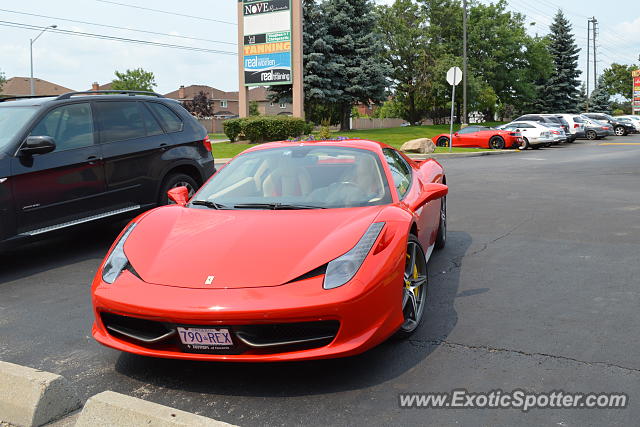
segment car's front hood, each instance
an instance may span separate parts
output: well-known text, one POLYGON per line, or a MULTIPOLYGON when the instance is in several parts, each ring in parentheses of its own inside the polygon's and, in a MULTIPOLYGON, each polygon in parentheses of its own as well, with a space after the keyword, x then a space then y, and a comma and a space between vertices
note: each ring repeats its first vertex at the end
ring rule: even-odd
POLYGON ((328 262, 345 253, 355 245, 381 210, 381 206, 358 208, 311 210, 215 210, 187 208, 173 206, 153 210, 140 221, 125 243, 125 252, 133 268, 145 282, 162 285, 195 288, 240 288, 282 285, 328 262))

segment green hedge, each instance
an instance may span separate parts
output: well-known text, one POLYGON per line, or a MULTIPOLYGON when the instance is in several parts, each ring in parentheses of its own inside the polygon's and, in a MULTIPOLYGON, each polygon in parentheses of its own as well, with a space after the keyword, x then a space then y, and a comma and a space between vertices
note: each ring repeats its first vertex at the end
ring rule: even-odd
POLYGON ((231 141, 235 141, 239 135, 243 135, 252 142, 262 142, 284 140, 293 137, 298 137, 304 134, 308 130, 308 126, 303 119, 286 116, 277 116, 269 117, 259 116, 257 117, 252 117, 228 120, 223 123, 224 132, 231 141))

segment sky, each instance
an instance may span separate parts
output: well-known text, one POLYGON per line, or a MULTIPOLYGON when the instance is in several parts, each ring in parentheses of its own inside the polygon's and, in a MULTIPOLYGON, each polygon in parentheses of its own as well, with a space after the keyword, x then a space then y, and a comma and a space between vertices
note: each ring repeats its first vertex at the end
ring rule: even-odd
MULTIPOLYGON (((237 90, 237 14, 236 10, 237 0, 183 0, 179 2, 164 0, 147 1, 143 0, 3 0, 0 4, 0 70, 8 77, 29 75, 29 39, 37 36, 40 30, 16 28, 15 23, 44 27, 55 24, 62 30, 105 35, 203 49, 207 51, 196 51, 136 44, 56 33, 48 31, 33 44, 34 76, 77 90, 88 90, 94 81, 104 84, 113 80, 115 70, 122 71, 139 67, 155 72, 158 93, 166 93, 177 89, 180 85, 205 84, 227 91, 237 90), (94 24, 98 24, 124 28, 102 27, 94 24), (163 34, 152 34, 139 31, 148 31, 163 34)), ((509 9, 526 14, 529 33, 545 35, 557 9, 561 7, 572 23, 577 44, 582 50, 579 65, 584 71, 586 64, 587 19, 594 15, 598 20, 599 33, 597 43, 599 73, 613 62, 638 65, 640 53, 640 2, 636 0, 615 0, 615 4, 599 0, 508 0, 509 9)), ((392 0, 374 0, 378 3, 392 3, 392 0)))

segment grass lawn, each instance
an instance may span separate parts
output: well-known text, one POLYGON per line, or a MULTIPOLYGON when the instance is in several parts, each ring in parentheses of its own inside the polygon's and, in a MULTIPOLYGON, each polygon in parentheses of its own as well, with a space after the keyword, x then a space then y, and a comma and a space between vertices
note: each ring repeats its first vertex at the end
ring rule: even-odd
MULTIPOLYGON (((350 138, 359 138, 372 140, 385 143, 398 148, 405 142, 412 139, 428 137, 426 138, 432 138, 440 133, 449 133, 449 125, 433 125, 429 126, 412 126, 383 129, 361 130, 357 130, 345 132, 334 132, 333 136, 344 136, 350 138)), ((212 144, 214 158, 229 158, 234 156, 254 145, 252 144, 220 143, 212 144)), ((467 148, 453 148, 452 152, 464 152, 487 151, 483 149, 467 148)), ((435 153, 448 152, 449 148, 437 147, 435 153)), ((486 126, 496 125, 496 123, 487 123, 486 126)), ((460 127, 454 125, 454 131, 460 127)))
POLYGON ((215 140, 228 139, 228 137, 223 133, 209 133, 209 136, 211 140, 215 140))

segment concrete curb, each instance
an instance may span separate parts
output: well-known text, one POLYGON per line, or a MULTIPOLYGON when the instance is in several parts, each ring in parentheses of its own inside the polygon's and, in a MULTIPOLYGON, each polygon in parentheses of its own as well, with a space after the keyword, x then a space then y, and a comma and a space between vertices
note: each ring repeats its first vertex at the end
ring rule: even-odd
POLYGON ((441 159, 450 158, 460 158, 477 157, 493 155, 499 155, 521 153, 520 150, 515 149, 513 150, 499 150, 475 152, 447 153, 440 153, 418 154, 405 153, 411 158, 417 160, 423 160, 429 158, 441 159))
POLYGON ((38 426, 60 418, 80 407, 81 403, 75 392, 66 379, 59 375, 0 361, 0 424, 5 423, 17 426, 38 426))
POLYGON ((143 400, 111 391, 105 391, 90 398, 86 403, 75 425, 79 427, 109 426, 134 427, 149 425, 156 427, 192 426, 197 427, 222 427, 231 425, 226 423, 143 400))
MULTIPOLYGON (((450 158, 477 157, 493 155, 498 155, 520 153, 520 150, 515 149, 513 150, 499 150, 475 152, 447 153, 435 153, 423 154, 405 153, 411 158, 417 160, 424 160, 428 158, 433 158, 437 159, 450 158)), ((225 164, 231 160, 231 158, 216 158, 215 161, 216 164, 225 164)))

